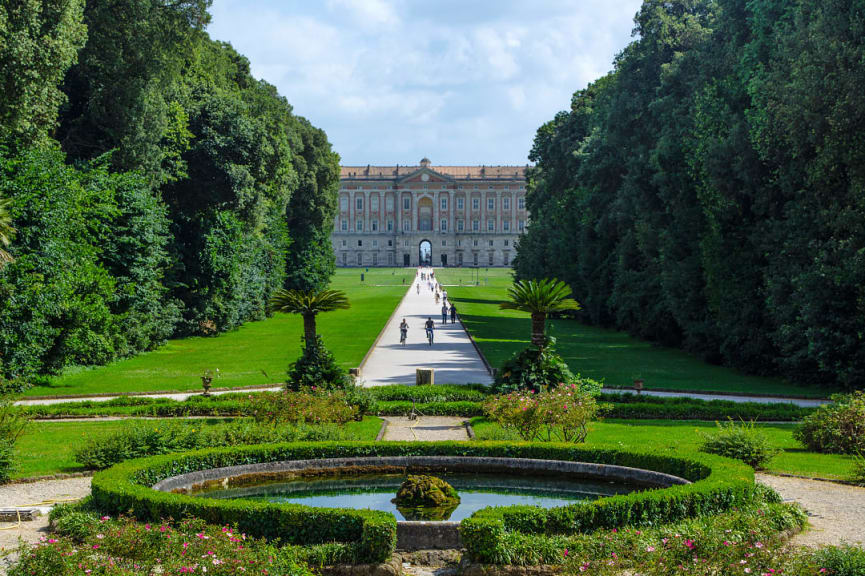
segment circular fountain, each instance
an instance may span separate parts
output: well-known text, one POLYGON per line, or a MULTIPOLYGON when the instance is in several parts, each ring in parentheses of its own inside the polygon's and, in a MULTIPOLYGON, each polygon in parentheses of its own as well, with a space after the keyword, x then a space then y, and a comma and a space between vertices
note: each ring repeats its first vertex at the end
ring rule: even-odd
POLYGON ((462 456, 390 456, 286 460, 208 469, 169 477, 155 484, 153 489, 200 498, 223 500, 237 499, 282 504, 299 504, 316 508, 367 509, 391 513, 397 518, 397 547, 404 550, 460 547, 459 522, 479 510, 491 506, 528 505, 551 508, 642 490, 689 483, 681 478, 663 473, 621 466, 571 461, 522 458, 462 456), (453 486, 459 494, 459 501, 439 515, 433 513, 424 520, 414 520, 393 499, 408 474, 435 474, 453 486))

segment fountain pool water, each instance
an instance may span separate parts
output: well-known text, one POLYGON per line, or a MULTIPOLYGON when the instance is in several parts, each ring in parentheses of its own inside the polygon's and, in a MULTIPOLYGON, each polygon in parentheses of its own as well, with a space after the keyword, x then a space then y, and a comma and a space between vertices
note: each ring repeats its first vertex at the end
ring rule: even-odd
MULTIPOLYGON (((531 505, 547 508, 566 505, 634 491, 639 487, 619 482, 563 477, 448 472, 443 472, 436 475, 451 484, 460 494, 460 504, 445 520, 460 521, 476 511, 490 506, 531 505)), ((406 519, 391 501, 405 478, 403 473, 372 473, 354 475, 339 474, 289 479, 284 481, 267 481, 234 488, 211 488, 194 491, 193 495, 215 498, 233 499, 237 498, 301 504, 316 507, 371 509, 393 513, 399 522, 406 519)))

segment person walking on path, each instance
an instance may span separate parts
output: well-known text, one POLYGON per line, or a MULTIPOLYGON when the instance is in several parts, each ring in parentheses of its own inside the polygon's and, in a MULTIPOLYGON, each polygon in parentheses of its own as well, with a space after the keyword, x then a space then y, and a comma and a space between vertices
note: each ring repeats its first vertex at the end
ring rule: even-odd
POLYGON ((429 316, 425 324, 425 328, 427 337, 429 342, 429 345, 432 346, 434 337, 434 323, 429 316))
POLYGON ((447 303, 443 303, 441 310, 442 320, 442 324, 447 324, 448 308, 447 303))
POLYGON ((434 296, 435 300, 435 303, 438 304, 440 300, 440 297, 438 292, 435 292, 434 296))
POLYGON ((417 286, 417 293, 419 296, 421 288, 420 287, 420 283, 417 283, 416 288, 417 286))
POLYGON ((457 311, 455 306, 452 303, 450 307, 450 311, 451 323, 453 324, 455 323, 457 311))
POLYGON ((407 332, 409 327, 404 317, 399 327, 400 331, 400 342, 404 347, 406 342, 407 336, 407 332))

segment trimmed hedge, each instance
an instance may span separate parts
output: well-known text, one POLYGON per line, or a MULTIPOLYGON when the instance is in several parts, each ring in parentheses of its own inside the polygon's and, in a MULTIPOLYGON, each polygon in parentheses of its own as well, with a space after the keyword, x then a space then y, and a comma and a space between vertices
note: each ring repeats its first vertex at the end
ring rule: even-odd
MULTIPOLYGON (((472 417, 484 415, 483 404, 476 402, 434 402, 430 403, 419 403, 414 405, 414 409, 427 416, 449 416, 472 417)), ((412 409, 412 403, 403 401, 384 401, 377 404, 377 414, 384 416, 404 416, 409 414, 412 409)))
POLYGON ((92 482, 93 504, 106 513, 128 513, 145 520, 194 516, 216 524, 237 524, 240 530, 255 536, 281 539, 291 544, 310 545, 336 541, 352 544, 357 562, 381 562, 388 559, 396 543, 396 519, 389 513, 365 510, 312 508, 306 506, 242 500, 222 500, 156 491, 149 487, 168 477, 201 470, 245 464, 286 460, 374 456, 443 455, 570 460, 642 468, 668 473, 693 481, 693 484, 600 499, 593 502, 546 510, 529 507, 488 508, 463 521, 461 527, 464 542, 474 558, 484 561, 494 558, 508 531, 554 534, 631 524, 649 524, 673 521, 693 515, 717 513, 748 503, 755 493, 753 471, 741 463, 705 454, 686 455, 626 451, 615 446, 580 446, 547 443, 425 442, 324 442, 262 445, 212 449, 127 461, 95 475, 92 482))
POLYGON ((483 402, 490 393, 489 387, 469 384, 470 385, 425 385, 421 386, 393 385, 373 387, 369 389, 371 394, 378 400, 383 402, 392 401, 400 401, 425 403, 462 402, 483 402))
POLYGON ((712 420, 725 420, 729 418, 761 421, 798 421, 813 413, 815 408, 803 407, 790 403, 735 402, 727 400, 707 400, 684 397, 662 397, 629 393, 604 393, 599 396, 598 401, 612 404, 606 416, 611 418, 630 419, 712 420))
MULTIPOLYGON (((661 397, 646 395, 607 393, 597 399, 608 407, 605 417, 625 419, 710 420, 738 419, 764 421, 798 421, 813 413, 815 409, 785 404, 739 403, 722 400, 709 401, 682 397, 661 397)), ((213 397, 194 396, 182 401, 136 397, 119 397, 106 402, 83 401, 51 405, 29 406, 21 410, 31 417, 96 416, 121 414, 133 416, 169 417, 182 416, 244 416, 249 414, 249 393, 232 393, 213 397)), ((378 404, 372 412, 383 415, 404 415, 410 412, 412 399, 416 402, 416 409, 428 415, 448 415, 469 417, 483 415, 482 402, 489 396, 489 389, 478 385, 411 386, 393 385, 367 389, 369 394, 378 404)))

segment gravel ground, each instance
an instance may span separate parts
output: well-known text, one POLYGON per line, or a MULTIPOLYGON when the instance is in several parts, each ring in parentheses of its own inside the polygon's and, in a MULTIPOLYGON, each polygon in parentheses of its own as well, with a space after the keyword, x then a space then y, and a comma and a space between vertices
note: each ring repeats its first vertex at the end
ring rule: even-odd
POLYGON ((861 488, 828 482, 761 474, 757 474, 757 480, 777 490, 785 500, 799 502, 809 515, 810 529, 794 537, 793 544, 813 547, 845 543, 865 545, 865 488, 861 488))
POLYGON ((460 417, 423 416, 415 420, 410 420, 406 417, 384 417, 388 424, 383 441, 435 441, 458 440, 469 440, 464 423, 465 419, 460 417))
MULTIPOLYGON (((29 483, 14 483, 0 486, 0 508, 7 509, 19 507, 32 508, 40 508, 44 513, 35 520, 18 523, 0 523, 0 553, 16 549, 21 542, 33 543, 48 532, 48 512, 53 503, 81 499, 90 493, 91 477, 79 477, 56 480, 48 480, 29 483)), ((15 560, 14 553, 0 561, 0 574, 5 573, 7 565, 15 560)))

